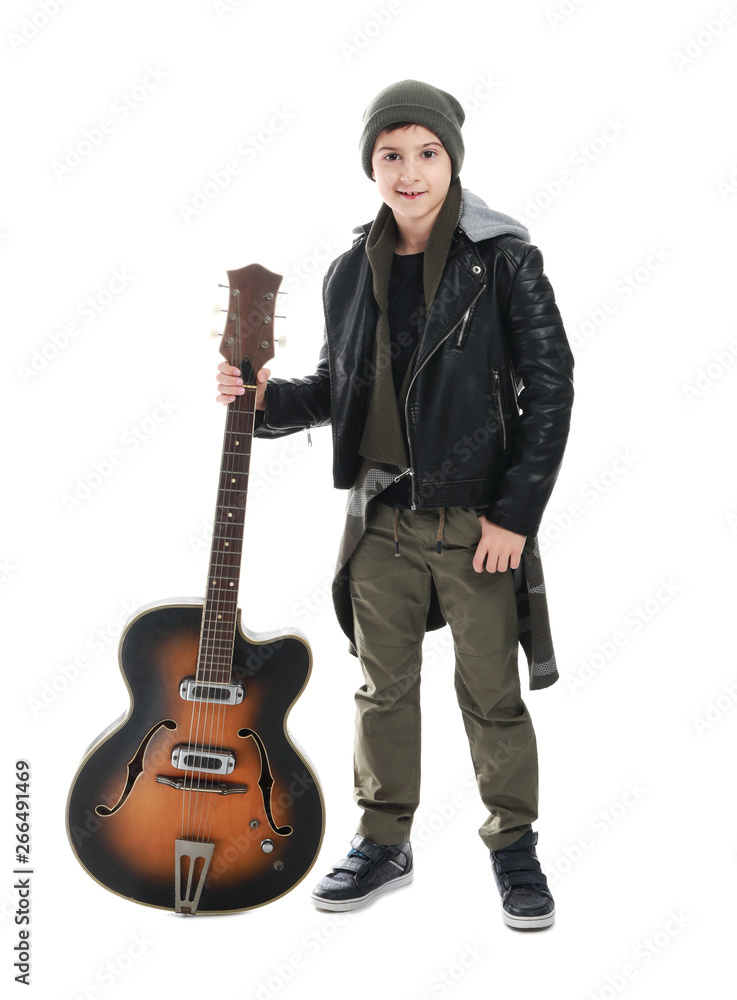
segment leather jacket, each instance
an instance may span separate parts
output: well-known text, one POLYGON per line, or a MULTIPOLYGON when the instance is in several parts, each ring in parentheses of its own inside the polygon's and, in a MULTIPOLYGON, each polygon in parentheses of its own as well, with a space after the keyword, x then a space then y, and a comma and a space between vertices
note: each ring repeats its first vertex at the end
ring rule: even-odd
MULTIPOLYGON (((413 508, 459 506, 483 510, 489 520, 519 534, 535 537, 558 474, 568 437, 573 396, 573 358, 539 248, 530 243, 525 226, 488 206, 465 188, 462 207, 441 280, 422 334, 405 407, 413 508)), ((258 437, 277 437, 300 429, 332 424, 334 487, 351 489, 363 459, 358 453, 369 396, 378 316, 365 244, 372 223, 357 227, 354 245, 330 264, 323 282, 325 336, 315 373, 302 379, 269 379, 263 413, 255 432, 258 437)))

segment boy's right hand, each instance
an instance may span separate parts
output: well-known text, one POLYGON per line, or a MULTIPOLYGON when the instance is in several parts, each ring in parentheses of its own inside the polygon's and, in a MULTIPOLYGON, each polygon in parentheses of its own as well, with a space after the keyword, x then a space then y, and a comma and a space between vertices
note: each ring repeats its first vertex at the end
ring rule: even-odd
MULTIPOLYGON (((223 404, 233 403, 237 395, 242 395, 245 391, 239 369, 222 361, 218 366, 217 385, 219 393, 216 397, 216 401, 223 404)), ((263 368, 257 373, 257 388, 255 410, 265 410, 264 399, 267 381, 271 373, 269 369, 263 368)))

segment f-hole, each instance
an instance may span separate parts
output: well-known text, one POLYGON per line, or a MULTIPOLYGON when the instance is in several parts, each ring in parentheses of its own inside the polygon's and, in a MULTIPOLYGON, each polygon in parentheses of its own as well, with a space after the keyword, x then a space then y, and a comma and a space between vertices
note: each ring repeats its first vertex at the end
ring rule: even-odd
POLYGON ((100 816, 106 817, 112 815, 120 809, 127 799, 135 782, 143 772, 143 759, 148 745, 158 730, 162 728, 173 730, 177 728, 177 723, 170 719, 161 722, 154 726, 144 738, 138 748, 136 753, 127 766, 127 777, 126 782, 118 802, 111 808, 103 804, 96 805, 95 812, 100 816))

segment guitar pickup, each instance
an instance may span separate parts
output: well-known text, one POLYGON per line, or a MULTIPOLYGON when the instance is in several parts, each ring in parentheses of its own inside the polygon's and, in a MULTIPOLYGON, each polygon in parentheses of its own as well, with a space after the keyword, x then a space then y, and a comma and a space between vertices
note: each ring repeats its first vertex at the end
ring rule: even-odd
POLYGON ((242 703, 245 693, 245 687, 243 683, 239 682, 226 683, 197 681, 195 677, 186 677, 180 683, 180 697, 187 701, 224 704, 225 705, 236 705, 242 703))
POLYGON ((223 774, 230 774, 235 766, 235 755, 232 751, 219 749, 215 750, 206 746, 192 746, 180 745, 173 749, 171 759, 172 766, 181 770, 192 770, 223 774))

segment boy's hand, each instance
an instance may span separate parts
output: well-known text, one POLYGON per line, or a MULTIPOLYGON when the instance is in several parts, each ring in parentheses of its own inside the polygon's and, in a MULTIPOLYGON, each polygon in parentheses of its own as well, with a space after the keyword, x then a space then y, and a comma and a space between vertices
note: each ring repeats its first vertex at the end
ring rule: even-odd
POLYGON ((473 567, 476 572, 483 572, 485 562, 487 572, 504 571, 508 568, 514 569, 518 568, 526 540, 526 536, 515 533, 491 522, 484 516, 480 516, 479 520, 482 528, 482 537, 477 547, 473 562, 473 567))
MULTIPOLYGON (((217 385, 219 393, 216 397, 216 401, 223 404, 233 403, 237 395, 244 394, 243 382, 240 376, 240 369, 230 365, 225 361, 218 365, 217 385)), ((271 373, 269 369, 263 368, 257 375, 257 389, 255 409, 260 410, 265 410, 264 398, 267 381, 271 373)))

